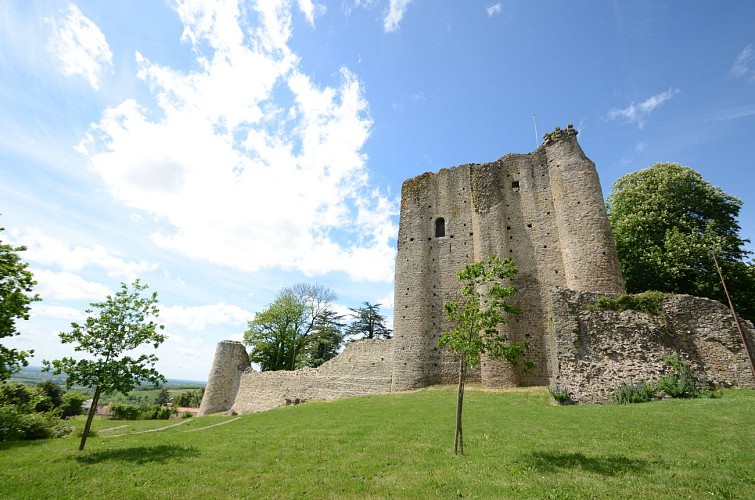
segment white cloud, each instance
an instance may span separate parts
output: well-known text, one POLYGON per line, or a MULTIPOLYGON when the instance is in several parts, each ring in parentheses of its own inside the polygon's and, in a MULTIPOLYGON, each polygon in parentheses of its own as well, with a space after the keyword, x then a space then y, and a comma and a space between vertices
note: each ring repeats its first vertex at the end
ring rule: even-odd
POLYGON ((112 66, 112 53, 104 35, 97 25, 84 15, 78 7, 71 4, 66 15, 58 19, 46 19, 52 26, 52 31, 48 44, 48 50, 59 58, 63 66, 62 70, 65 75, 82 75, 94 89, 99 89, 101 74, 105 66, 112 66))
MULTIPOLYGON (((82 321, 85 317, 85 313, 75 308, 57 305, 51 305, 42 303, 40 304, 36 304, 32 306, 33 310, 32 314, 36 317, 37 315, 42 316, 70 321, 82 321)), ((105 299, 104 295, 100 298, 105 299)))
POLYGON ((156 269, 157 265, 143 261, 133 262, 125 261, 112 255, 102 245, 96 245, 92 247, 72 246, 61 240, 46 235, 40 230, 36 228, 29 228, 22 234, 17 231, 10 232, 15 242, 22 242, 27 248, 23 257, 34 263, 57 267, 64 271, 76 272, 88 267, 99 267, 105 270, 108 276, 125 280, 130 282, 139 277, 146 272, 156 269))
POLYGON ((412 1, 413 0, 389 0, 389 6, 384 18, 384 26, 385 32, 393 32, 397 30, 399 25, 402 20, 407 8, 412 1))
POLYGON ((111 294, 110 289, 105 285, 97 282, 87 281, 75 274, 66 271, 58 272, 46 270, 40 270, 34 269, 33 272, 35 279, 38 283, 34 291, 46 300, 51 301, 81 300, 92 301, 99 301, 104 300, 107 295, 111 294))
POLYGON ((742 77, 750 73, 750 78, 755 80, 755 70, 751 71, 749 65, 754 56, 752 44, 747 44, 738 55, 729 72, 732 77, 742 77))
POLYGON ((486 8, 487 16, 492 17, 501 13, 502 11, 502 7, 501 3, 497 3, 495 4, 490 6, 486 8))
POLYGON ((256 7, 260 26, 248 27, 237 6, 185 0, 175 7, 185 26, 183 38, 194 45, 199 69, 185 72, 151 62, 137 52, 138 74, 149 86, 160 109, 151 110, 131 98, 106 110, 79 146, 114 197, 169 224, 172 230, 156 232, 152 239, 161 246, 177 250, 189 256, 248 271, 274 267, 300 271, 309 276, 340 270, 355 279, 391 281, 393 272, 396 203, 371 187, 362 149, 372 126, 360 79, 344 67, 337 86, 320 86, 299 70, 297 57, 287 45, 291 32, 290 2, 262 2, 256 7), (199 54, 207 45, 212 48, 210 54, 199 54))
POLYGON ((299 10, 304 14, 308 22, 314 27, 315 22, 314 21, 315 18, 322 15, 326 12, 326 7, 325 5, 312 0, 297 0, 299 10))
POLYGON ((176 306, 161 306, 160 319, 169 330, 179 330, 202 331, 209 325, 229 324, 242 326, 242 330, 246 328, 246 323, 254 318, 254 314, 237 306, 221 303, 216 304, 190 307, 176 306))
POLYGON ((652 96, 638 104, 632 102, 627 108, 615 108, 609 111, 608 118, 611 119, 623 118, 630 123, 636 123, 640 129, 644 127, 645 119, 657 108, 680 92, 680 90, 670 88, 666 91, 652 96))

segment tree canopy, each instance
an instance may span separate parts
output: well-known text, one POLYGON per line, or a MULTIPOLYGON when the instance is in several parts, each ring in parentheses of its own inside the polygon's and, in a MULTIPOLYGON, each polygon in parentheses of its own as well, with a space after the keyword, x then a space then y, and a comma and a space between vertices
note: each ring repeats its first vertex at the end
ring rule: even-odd
POLYGON ((254 319, 248 323, 249 328, 244 334, 244 342, 251 347, 250 359, 253 363, 257 363, 262 371, 281 370, 293 370, 307 366, 318 366, 336 355, 343 340, 341 317, 332 310, 332 303, 338 296, 328 287, 301 283, 281 290, 273 303, 266 309, 256 314, 254 319))
POLYGON ((385 326, 386 319, 380 312, 380 308, 381 304, 372 304, 366 301, 360 307, 354 308, 350 308, 354 319, 349 325, 346 330, 346 336, 351 337, 355 340, 362 339, 378 339, 382 338, 387 339, 391 338, 392 330, 385 326))
POLYGON ((75 344, 74 351, 88 354, 94 359, 78 359, 67 357, 57 360, 43 362, 45 370, 53 370, 54 374, 66 373, 67 388, 77 385, 95 388, 95 393, 79 449, 83 450, 100 395, 118 392, 127 394, 143 381, 156 385, 167 380, 153 367, 158 360, 155 354, 144 354, 134 357, 124 354, 145 345, 151 345, 156 349, 165 339, 165 335, 159 332, 164 327, 154 321, 159 315, 157 293, 142 295, 149 288, 137 279, 132 285, 122 283, 121 288, 114 296, 108 295, 104 302, 92 303, 84 324, 72 323, 70 332, 60 332, 61 342, 75 344))
MULTIPOLYGON (((14 246, 3 243, 0 238, 0 338, 11 337, 19 334, 16 328, 16 319, 29 320, 30 303, 41 300, 37 294, 32 294, 32 288, 36 284, 26 262, 21 259, 19 253, 27 249, 23 246, 14 246)), ((33 351, 21 351, 0 345, 0 382, 6 380, 23 366, 28 366, 27 358, 32 355, 33 351)), ((0 232, 5 230, 1 226, 0 232)))
POLYGON ((444 310, 454 326, 450 331, 444 333, 439 342, 440 346, 450 349, 459 358, 455 438, 454 443, 454 453, 463 453, 462 410, 467 369, 478 364, 483 353, 492 359, 504 358, 516 366, 528 347, 527 342, 519 343, 511 342, 509 338, 499 331, 499 326, 507 323, 507 314, 519 314, 519 310, 507 300, 515 294, 514 286, 503 283, 519 271, 511 259, 501 259, 492 255, 488 259, 467 265, 456 274, 461 284, 460 299, 445 301, 444 310))
POLYGON ((741 238, 737 220, 742 204, 741 200, 708 183, 696 170, 674 163, 657 163, 646 169, 623 176, 614 183, 607 201, 607 208, 617 246, 622 271, 628 293, 637 293, 649 290, 697 295, 722 301, 726 300, 713 260, 712 252, 716 252, 735 305, 740 315, 751 319, 755 317, 755 265, 744 260, 750 253, 743 247, 747 241, 741 238))

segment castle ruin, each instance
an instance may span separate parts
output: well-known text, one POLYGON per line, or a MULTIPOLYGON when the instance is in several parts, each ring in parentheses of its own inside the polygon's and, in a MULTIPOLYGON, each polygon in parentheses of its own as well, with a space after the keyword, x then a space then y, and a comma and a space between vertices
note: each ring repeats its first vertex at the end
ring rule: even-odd
MULTIPOLYGON (((663 369, 661 360, 665 352, 682 352, 710 381, 723 386, 755 384, 732 317, 721 303, 688 296, 678 296, 663 302, 666 325, 662 328, 650 319, 630 310, 623 313, 592 311, 582 307, 600 294, 616 295, 625 292, 619 262, 595 165, 587 158, 576 139, 577 132, 571 125, 545 135, 543 144, 530 154, 510 154, 490 163, 463 165, 417 176, 403 183, 395 274, 394 339, 354 342, 335 358, 316 369, 260 373, 252 370, 243 344, 224 340, 218 346, 199 415, 225 411, 244 413, 312 400, 402 391, 456 380, 456 364, 453 356, 437 347, 440 336, 451 327, 443 311, 444 301, 455 296, 460 286, 455 273, 466 264, 495 255, 514 259, 520 272, 511 279, 516 289, 514 301, 523 313, 501 328, 514 341, 528 341, 535 368, 524 375, 504 361, 483 360, 478 371, 469 374, 487 387, 560 384, 573 388, 574 400, 601 402, 622 380, 658 379, 663 369)), ((755 329, 745 321, 750 352, 755 352, 755 329)))

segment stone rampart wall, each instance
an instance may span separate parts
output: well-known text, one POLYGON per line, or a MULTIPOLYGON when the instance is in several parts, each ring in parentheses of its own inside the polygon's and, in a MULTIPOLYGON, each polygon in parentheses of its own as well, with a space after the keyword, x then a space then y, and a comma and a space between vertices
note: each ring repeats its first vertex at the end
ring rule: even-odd
POLYGON ((333 399, 391 392, 392 355, 391 340, 362 340, 350 344, 338 356, 315 369, 307 368, 294 371, 279 371, 259 372, 249 369, 241 374, 239 388, 231 411, 238 413, 252 413, 287 405, 303 403, 307 401, 333 399))
MULTIPOLYGON (((698 376, 706 379, 717 387, 755 386, 755 379, 752 375, 735 323, 728 308, 716 301, 687 295, 673 295, 662 302, 663 314, 655 317, 636 311, 598 311, 588 308, 600 295, 561 289, 551 293, 551 326, 548 338, 549 366, 551 383, 568 389, 574 401, 582 403, 610 401, 617 387, 623 383, 644 381, 653 383, 669 371, 662 359, 666 354, 677 353, 690 363, 698 376)), ((751 322, 742 321, 751 352, 755 352, 755 331, 751 322)))

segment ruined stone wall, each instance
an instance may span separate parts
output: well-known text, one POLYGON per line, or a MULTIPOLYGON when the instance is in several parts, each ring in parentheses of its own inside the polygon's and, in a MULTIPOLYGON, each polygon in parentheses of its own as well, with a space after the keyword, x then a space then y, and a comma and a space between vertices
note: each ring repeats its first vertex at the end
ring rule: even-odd
POLYGON ((524 313, 503 328, 514 341, 529 341, 536 368, 521 379, 506 362, 483 360, 479 375, 486 386, 548 384, 546 345, 548 293, 555 287, 571 287, 582 291, 623 292, 623 285, 616 251, 595 166, 584 154, 576 140, 576 132, 571 126, 546 136, 545 144, 530 154, 511 154, 491 163, 466 165, 424 174, 406 181, 403 186, 395 273, 393 390, 403 390, 452 381, 456 372, 454 359, 438 349, 438 339, 450 326, 443 312, 443 301, 456 296, 460 286, 455 273, 466 264, 486 258, 491 254, 514 259, 520 271, 512 281, 518 291, 514 301, 524 313))
POLYGON ((218 343, 209 376, 208 381, 198 414, 201 416, 229 410, 234 403, 239 388, 242 372, 251 367, 247 352, 243 344, 236 341, 225 340, 218 343))
MULTIPOLYGON (((705 378, 718 387, 755 386, 755 382, 733 318, 728 308, 716 301, 687 295, 672 295, 662 302, 663 314, 655 317, 636 311, 595 311, 588 308, 600 295, 569 290, 556 290, 551 295, 551 328, 548 339, 552 383, 568 389, 574 401, 583 403, 610 401, 617 387, 623 383, 644 381, 654 383, 668 371, 662 359, 666 354, 677 353, 690 362, 697 375, 705 378)), ((742 320, 751 353, 755 353, 755 330, 750 322, 742 320)))
POLYGON ((257 372, 250 368, 241 373, 239 386, 233 405, 228 408, 235 413, 249 413, 263 411, 277 407, 314 400, 324 400, 391 392, 392 355, 391 340, 362 340, 350 344, 336 357, 315 369, 307 368, 294 371, 279 371, 257 372))

